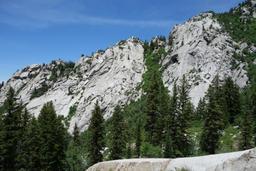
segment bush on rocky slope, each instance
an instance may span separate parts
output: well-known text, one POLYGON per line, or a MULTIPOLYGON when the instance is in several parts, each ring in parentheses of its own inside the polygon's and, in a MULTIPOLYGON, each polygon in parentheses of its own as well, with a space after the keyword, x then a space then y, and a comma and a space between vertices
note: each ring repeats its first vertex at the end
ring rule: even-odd
POLYGON ((225 30, 231 35, 234 40, 240 42, 240 41, 250 43, 256 43, 256 37, 251 35, 256 35, 256 19, 251 15, 253 15, 251 10, 256 7, 251 7, 251 5, 252 5, 250 1, 247 1, 243 3, 239 5, 240 6, 227 12, 219 14, 215 14, 219 22, 223 25, 225 30), (248 13, 242 11, 247 11, 251 13, 249 15, 248 13), (245 8, 246 10, 243 9, 245 8))
POLYGON ((32 93, 30 98, 31 100, 35 98, 39 97, 43 95, 47 92, 50 87, 45 83, 42 83, 41 87, 37 89, 35 88, 32 93))

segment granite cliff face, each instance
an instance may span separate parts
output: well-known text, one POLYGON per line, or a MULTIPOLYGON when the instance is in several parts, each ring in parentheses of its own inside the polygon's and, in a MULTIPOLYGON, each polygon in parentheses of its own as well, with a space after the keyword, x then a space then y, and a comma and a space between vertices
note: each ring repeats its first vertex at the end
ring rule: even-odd
MULTIPOLYGON (((140 88, 143 81, 143 75, 147 68, 145 67, 143 42, 135 38, 131 38, 120 42, 104 51, 99 51, 89 57, 82 57, 75 63, 69 63, 58 60, 50 64, 38 65, 31 65, 15 73, 0 89, 0 104, 3 104, 8 88, 11 86, 15 89, 20 100, 25 104, 31 113, 37 116, 44 103, 49 101, 53 101, 57 114, 67 117, 70 122, 69 127, 71 131, 76 122, 81 130, 85 130, 88 126, 88 122, 95 102, 98 100, 104 112, 104 118, 110 117, 113 110, 116 105, 124 105, 139 98, 142 93, 140 88)), ((212 13, 203 13, 182 24, 175 26, 169 37, 169 41, 165 42, 155 39, 158 45, 164 47, 167 55, 162 58, 161 63, 163 74, 162 76, 164 83, 172 93, 173 82, 185 75, 191 84, 190 94, 193 104, 196 106, 198 102, 204 95, 214 77, 218 74, 222 80, 229 75, 241 87, 248 85, 248 78, 245 68, 247 64, 236 60, 232 55, 241 53, 242 46, 241 42, 235 42, 225 31, 212 13)))
POLYGON ((239 48, 240 45, 232 40, 230 36, 225 32, 212 13, 202 13, 202 14, 191 19, 183 24, 175 26, 170 35, 169 44, 169 53, 163 61, 163 69, 164 67, 163 78, 165 84, 169 89, 171 91, 175 80, 180 79, 185 74, 190 83, 191 87, 190 95, 192 99, 193 104, 197 104, 198 102, 204 95, 217 73, 221 79, 231 76, 240 87, 244 87, 247 83, 248 79, 246 75, 246 71, 243 69, 245 64, 238 61, 233 58, 234 53, 240 53, 239 48), (237 65, 234 69, 233 65, 237 65))
POLYGON ((128 103, 131 99, 135 99, 139 97, 141 93, 136 90, 142 80, 142 76, 144 72, 143 47, 141 42, 133 38, 126 41, 119 42, 117 45, 104 51, 98 52, 90 57, 82 57, 79 61, 72 65, 61 61, 55 61, 50 64, 44 65, 32 65, 20 71, 16 72, 13 76, 2 88, 0 94, 0 103, 3 103, 9 87, 11 86, 16 90, 17 95, 31 113, 37 116, 45 103, 49 101, 53 101, 57 114, 63 115, 66 117, 70 117, 70 128, 72 128, 76 122, 81 130, 87 128, 91 112, 97 100, 98 100, 104 110, 105 118, 109 117, 114 108, 117 104, 122 105, 128 103), (76 112, 75 116, 68 116, 69 114, 70 107, 76 108, 76 112))

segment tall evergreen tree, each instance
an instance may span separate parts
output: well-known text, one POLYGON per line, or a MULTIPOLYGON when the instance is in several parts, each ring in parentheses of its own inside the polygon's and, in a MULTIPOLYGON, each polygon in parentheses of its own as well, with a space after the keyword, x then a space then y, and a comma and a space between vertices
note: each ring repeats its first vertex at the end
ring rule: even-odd
POLYGON ((21 169, 28 170, 39 170, 43 168, 41 168, 40 159, 40 145, 38 144, 42 143, 40 137, 40 129, 38 125, 38 121, 33 117, 26 127, 26 130, 24 135, 23 148, 23 153, 21 153, 20 161, 22 162, 19 162, 24 164, 22 166, 21 164, 21 169))
POLYGON ((185 77, 185 75, 183 75, 183 77, 181 81, 181 85, 179 90, 179 94, 178 113, 177 120, 176 122, 178 123, 177 136, 178 139, 177 140, 178 144, 177 145, 179 148, 180 153, 181 151, 182 156, 186 156, 190 154, 190 148, 191 146, 190 139, 188 136, 187 130, 189 126, 190 116, 191 118, 193 110, 192 108, 192 104, 190 103, 189 92, 189 85, 185 77))
POLYGON ((225 97, 226 107, 227 107, 228 119, 231 124, 233 124, 235 119, 241 112, 240 95, 238 86, 234 83, 231 77, 228 77, 225 81, 224 85, 223 86, 224 93, 225 97))
POLYGON ((1 150, 2 162, 4 162, 0 164, 1 165, 3 170, 17 170, 17 164, 16 166, 17 160, 17 158, 19 151, 18 147, 19 141, 21 134, 21 119, 22 107, 20 104, 16 103, 15 92, 13 88, 10 88, 7 94, 7 98, 4 103, 4 106, 6 114, 3 117, 3 122, 2 139, 0 142, 2 142, 1 147, 0 147, 2 151, 1 150))
POLYGON ((254 144, 256 147, 256 85, 255 85, 250 88, 250 92, 249 94, 251 95, 248 95, 250 100, 249 102, 250 112, 252 115, 253 121, 252 125, 253 123, 253 130, 254 144))
POLYGON ((25 142, 29 141, 27 140, 32 138, 33 137, 28 137, 27 135, 29 124, 30 126, 31 118, 32 118, 30 114, 29 113, 25 107, 23 111, 22 110, 21 121, 21 125, 20 129, 19 140, 17 146, 17 153, 16 164, 16 168, 20 169, 24 169, 27 168, 28 164, 25 160, 29 152, 29 147, 27 143, 25 142))
POLYGON ((161 78, 162 76, 160 69, 159 61, 164 53, 164 49, 160 48, 156 48, 154 43, 150 43, 151 48, 148 48, 145 52, 146 64, 148 69, 144 76, 144 80, 143 89, 145 92, 146 102, 145 107, 146 111, 145 112, 147 117, 145 126, 146 136, 146 140, 151 144, 155 146, 161 145, 164 139, 164 135, 163 134, 165 126, 164 124, 164 120, 169 111, 168 107, 169 99, 168 91, 166 87, 165 87, 161 78))
POLYGON ((76 123, 75 124, 73 134, 73 141, 78 147, 80 144, 80 138, 79 133, 79 129, 76 123))
MULTIPOLYGON (((181 153, 178 148, 179 144, 178 137, 178 128, 179 126, 178 121, 177 123, 179 113, 178 108, 178 90, 177 85, 175 80, 173 87, 173 91, 172 96, 170 102, 170 112, 166 120, 166 128, 165 132, 167 133, 165 139, 166 142, 165 143, 166 148, 165 151, 167 151, 167 146, 168 146, 170 141, 172 140, 172 144, 173 156, 179 156, 181 153), (169 136, 168 134, 170 134, 170 138, 169 136)), ((166 154, 164 155, 172 155, 167 152, 165 152, 166 154)))
POLYGON ((32 117, 26 108, 25 107, 21 117, 21 122, 23 131, 25 131, 25 130, 28 126, 32 118, 32 117))
POLYGON ((170 98, 168 90, 163 84, 162 80, 160 78, 160 86, 158 96, 159 100, 159 104, 158 106, 160 115, 159 116, 156 125, 157 123, 157 135, 159 135, 155 138, 158 139, 158 144, 154 144, 156 145, 160 145, 164 144, 165 138, 164 132, 166 127, 166 120, 169 114, 170 110, 170 98))
POLYGON ((88 144, 89 145, 88 150, 89 165, 93 165, 94 164, 102 161, 103 160, 103 156, 102 151, 104 147, 105 143, 104 142, 104 121, 101 109, 100 108, 98 102, 97 102, 93 111, 92 112, 92 116, 90 120, 89 128, 88 129, 89 133, 89 137, 88 144))
POLYGON ((256 123, 255 118, 256 118, 253 112, 255 108, 252 104, 253 104, 253 96, 254 92, 250 90, 252 90, 252 86, 243 92, 242 107, 242 117, 240 123, 240 131, 241 131, 239 144, 239 148, 242 150, 251 148, 253 145, 254 139, 255 123, 256 123))
POLYGON ((77 124, 75 124, 73 132, 73 137, 69 144, 68 148, 66 152, 66 159, 68 163, 68 170, 72 171, 85 170, 86 166, 84 162, 83 161, 83 152, 81 146, 82 145, 80 140, 79 129, 77 126, 77 124))
POLYGON ((192 104, 190 103, 190 99, 188 94, 189 92, 189 86, 185 76, 183 76, 180 87, 177 87, 176 81, 174 82, 173 93, 172 98, 171 96, 170 114, 167 118, 166 127, 165 149, 165 151, 164 155, 167 157, 171 155, 177 157, 186 156, 190 154, 191 148, 190 138, 188 136, 187 130, 189 126, 190 115, 191 117, 192 115, 192 104), (172 152, 167 152, 170 151, 172 152))
POLYGON ((159 107, 160 99, 158 98, 159 94, 159 80, 156 74, 152 72, 152 74, 150 77, 150 84, 146 92, 146 105, 147 121, 145 127, 145 129, 147 133, 147 139, 150 143, 154 145, 158 145, 159 143, 159 136, 161 136, 161 132, 159 135, 159 128, 157 124, 161 122, 159 122, 160 114, 159 107))
POLYGON ((124 155, 124 151, 126 146, 125 127, 124 118, 123 118, 121 109, 118 105, 115 109, 111 119, 111 123, 109 136, 110 146, 109 144, 110 155, 110 159, 112 160, 121 159, 124 155))
POLYGON ((206 105, 205 98, 201 98, 203 99, 200 99, 196 110, 196 115, 197 119, 203 120, 205 117, 206 109, 206 105))
POLYGON ((63 125, 61 117, 57 116, 52 102, 48 102, 42 108, 38 118, 38 125, 40 129, 39 133, 40 137, 40 148, 39 152, 41 168, 45 170, 54 170, 59 171, 64 170, 65 164, 65 160, 66 140, 66 130, 63 125))
POLYGON ((142 137, 142 123, 140 118, 139 117, 138 122, 136 126, 136 143, 135 141, 136 149, 136 156, 139 158, 141 155, 141 151, 142 137))
POLYGON ((243 116, 241 128, 241 136, 240 140, 239 145, 240 150, 246 150, 252 148, 252 118, 250 114, 248 113, 244 113, 243 116))
POLYGON ((164 157, 167 158, 175 157, 175 154, 174 153, 172 139, 170 129, 167 129, 165 144, 164 149, 164 157))
POLYGON ((222 109, 219 104, 216 98, 216 94, 217 88, 212 86, 210 86, 208 90, 207 99, 208 97, 207 110, 204 122, 203 131, 201 136, 200 143, 201 150, 210 154, 215 154, 219 144, 219 139, 221 135, 221 132, 223 128, 223 114, 222 109))
POLYGON ((227 125, 228 125, 228 118, 229 120, 228 115, 227 106, 225 96, 223 86, 221 85, 219 75, 217 74, 213 80, 212 83, 213 89, 214 99, 217 105, 220 109, 222 114, 222 116, 221 116, 223 128, 227 125))

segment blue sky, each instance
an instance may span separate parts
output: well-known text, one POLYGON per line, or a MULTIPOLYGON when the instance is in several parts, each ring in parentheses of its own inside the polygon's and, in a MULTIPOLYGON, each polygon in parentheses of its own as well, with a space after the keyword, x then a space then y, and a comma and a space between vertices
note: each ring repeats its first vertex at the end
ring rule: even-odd
POLYGON ((168 35, 173 25, 181 23, 193 16, 201 12, 211 10, 218 12, 226 11, 235 6, 244 0, 0 0, 0 80, 7 80, 16 70, 35 63, 47 63, 54 59, 70 60, 74 61, 78 60, 81 54, 90 54, 98 49, 105 49, 122 39, 126 39, 132 36, 136 36, 143 40, 148 40, 157 35, 168 35))

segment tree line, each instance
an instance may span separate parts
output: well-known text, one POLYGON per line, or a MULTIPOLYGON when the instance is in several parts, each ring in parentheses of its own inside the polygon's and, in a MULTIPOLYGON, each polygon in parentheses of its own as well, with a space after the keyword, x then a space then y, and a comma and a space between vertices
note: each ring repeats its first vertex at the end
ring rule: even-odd
MULTIPOLYGON (((94 133, 91 129, 100 125, 105 125, 105 129, 93 129, 94 130, 100 130, 98 134, 107 136, 101 136, 100 140, 96 138, 90 144, 102 144, 98 146, 93 145, 91 151, 95 150, 103 156, 98 160, 92 160, 91 164, 99 162, 103 160, 110 160, 135 157, 184 157, 194 155, 195 145, 191 136, 188 130, 194 120, 202 122, 202 130, 199 140, 199 147, 202 154, 214 154, 220 149, 220 140, 228 126, 239 126, 239 140, 237 149, 242 150, 252 148, 256 143, 256 117, 255 102, 256 92, 253 85, 249 86, 244 90, 240 90, 230 76, 221 82, 219 75, 216 75, 208 89, 204 98, 200 99, 199 103, 196 109, 194 107, 189 96, 190 85, 184 75, 180 81, 174 80, 173 83, 172 96, 169 96, 167 88, 165 87, 161 78, 161 70, 159 67, 159 61, 163 52, 160 48, 157 50, 150 46, 144 49, 150 49, 145 52, 147 70, 143 77, 144 81, 142 88, 144 93, 140 99, 121 109, 117 107, 114 112, 112 118, 103 123, 96 123, 93 127, 89 127, 89 132, 94 133), (106 130, 104 133, 100 131, 106 130)), ((102 118, 97 121, 104 121, 102 118)), ((89 156, 93 156, 92 152, 89 156)))
POLYGON ((52 103, 50 102, 44 105, 37 119, 30 115, 22 103, 19 103, 15 96, 15 92, 11 87, 7 94, 7 97, 4 103, 4 112, 0 116, 0 164, 0 170, 63 170, 65 167, 65 151, 67 147, 66 130, 62 122, 62 118, 57 116, 52 103))
POLYGON ((241 103, 241 97, 238 87, 229 76, 221 86, 219 77, 217 75, 208 90, 205 97, 201 99, 196 110, 193 107, 188 94, 189 90, 189 84, 184 76, 179 87, 175 81, 172 95, 169 99, 169 110, 166 114, 160 113, 160 107, 153 106, 158 104, 154 96, 158 96, 159 92, 152 95, 148 94, 145 102, 146 108, 146 121, 144 127, 140 118, 135 127, 133 144, 132 149, 129 142, 130 134, 128 132, 130 128, 124 116, 126 111, 122 111, 118 105, 115 110, 111 119, 108 121, 111 129, 104 127, 104 120, 97 104, 91 120, 90 125, 88 130, 92 135, 90 143, 91 144, 89 157, 91 165, 104 160, 111 160, 135 157, 148 157, 147 154, 142 154, 142 144, 148 143, 154 147, 159 147, 162 153, 157 157, 163 157, 167 158, 174 157, 184 157, 193 155, 194 148, 191 137, 187 131, 190 125, 192 120, 199 120, 203 122, 203 130, 200 137, 200 150, 206 154, 215 154, 219 147, 221 137, 225 128, 229 125, 239 125, 240 128, 239 149, 243 150, 251 148, 256 145, 255 136, 255 119, 253 115, 255 111, 255 95, 249 104, 247 100, 243 106, 241 103), (108 156, 103 156, 106 146, 108 150, 108 156), (105 139, 111 143, 106 143, 105 139), (131 150, 134 151, 132 157, 131 150), (107 138, 103 138, 105 134, 107 138))

